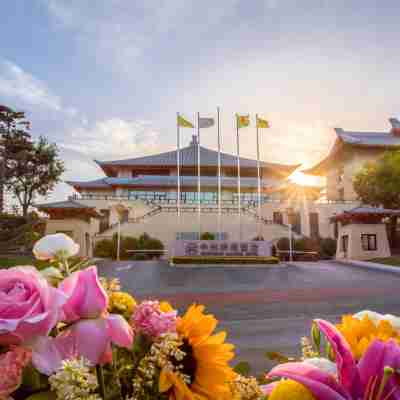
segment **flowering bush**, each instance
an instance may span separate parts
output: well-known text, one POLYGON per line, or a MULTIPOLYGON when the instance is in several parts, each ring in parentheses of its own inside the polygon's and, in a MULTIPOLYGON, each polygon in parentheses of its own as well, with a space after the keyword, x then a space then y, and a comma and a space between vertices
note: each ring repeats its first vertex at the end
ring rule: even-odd
MULTIPOLYGON (((150 301, 137 302, 130 294, 121 291, 118 280, 99 279, 95 265, 81 269, 83 264, 71 267, 67 260, 76 250, 77 245, 58 235, 55 245, 50 236, 42 239, 49 257, 58 267, 39 272, 32 267, 18 267, 0 271, 0 399, 53 400, 151 400, 400 400, 400 381, 398 376, 400 368, 400 319, 391 315, 382 315, 367 311, 350 316, 344 316, 337 326, 323 320, 314 320, 309 338, 302 338, 302 358, 289 359, 275 353, 275 359, 287 360, 266 374, 263 385, 240 367, 232 368, 230 364, 234 356, 234 346, 226 342, 226 332, 217 332, 218 320, 212 315, 206 313, 203 305, 193 305, 181 316, 168 302, 150 301)), ((44 257, 43 247, 39 254, 44 257)))

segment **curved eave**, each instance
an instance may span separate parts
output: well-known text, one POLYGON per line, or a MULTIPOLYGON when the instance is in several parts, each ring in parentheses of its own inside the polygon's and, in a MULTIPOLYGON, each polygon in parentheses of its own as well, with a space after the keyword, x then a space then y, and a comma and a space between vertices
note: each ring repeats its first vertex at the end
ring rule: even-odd
POLYGON ((343 150, 344 144, 343 140, 338 136, 335 142, 329 153, 325 158, 315 165, 308 169, 300 171, 307 175, 322 176, 326 174, 328 170, 339 154, 343 150))

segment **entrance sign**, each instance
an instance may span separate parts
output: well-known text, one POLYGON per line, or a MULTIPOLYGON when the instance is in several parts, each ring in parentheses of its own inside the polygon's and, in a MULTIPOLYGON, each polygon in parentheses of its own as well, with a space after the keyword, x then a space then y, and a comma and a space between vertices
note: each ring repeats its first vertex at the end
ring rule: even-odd
POLYGON ((226 241, 204 240, 179 240, 174 242, 174 250, 172 254, 175 256, 232 256, 246 256, 267 257, 272 255, 272 246, 271 242, 261 241, 226 241))

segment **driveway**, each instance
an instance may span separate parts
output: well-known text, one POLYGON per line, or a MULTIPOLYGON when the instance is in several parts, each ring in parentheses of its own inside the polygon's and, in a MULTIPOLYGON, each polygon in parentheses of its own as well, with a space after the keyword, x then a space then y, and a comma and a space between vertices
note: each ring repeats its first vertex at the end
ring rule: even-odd
POLYGON ((333 262, 297 263, 290 266, 272 266, 268 268, 258 268, 244 267, 239 268, 221 267, 206 268, 170 267, 165 262, 140 262, 132 261, 99 264, 100 275, 119 278, 123 288, 139 299, 156 298, 168 300, 181 311, 188 305, 194 302, 203 303, 221 322, 221 328, 227 329, 229 340, 237 345, 237 360, 248 360, 254 367, 254 373, 260 373, 272 366, 264 356, 266 351, 272 350, 294 355, 298 353, 299 348, 298 344, 301 337, 308 334, 311 319, 317 317, 335 321, 344 313, 352 313, 362 309, 370 309, 380 312, 400 314, 400 276, 393 273, 379 272, 337 264, 333 262))

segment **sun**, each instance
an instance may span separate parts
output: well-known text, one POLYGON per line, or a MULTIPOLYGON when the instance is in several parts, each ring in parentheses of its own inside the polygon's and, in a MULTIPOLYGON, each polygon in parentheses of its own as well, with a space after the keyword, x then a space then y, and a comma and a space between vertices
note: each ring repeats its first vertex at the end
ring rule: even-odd
POLYGON ((322 178, 314 176, 308 175, 307 175, 299 171, 295 171, 294 173, 290 175, 289 180, 296 184, 300 185, 301 186, 309 186, 318 187, 322 186, 321 179, 322 178))

